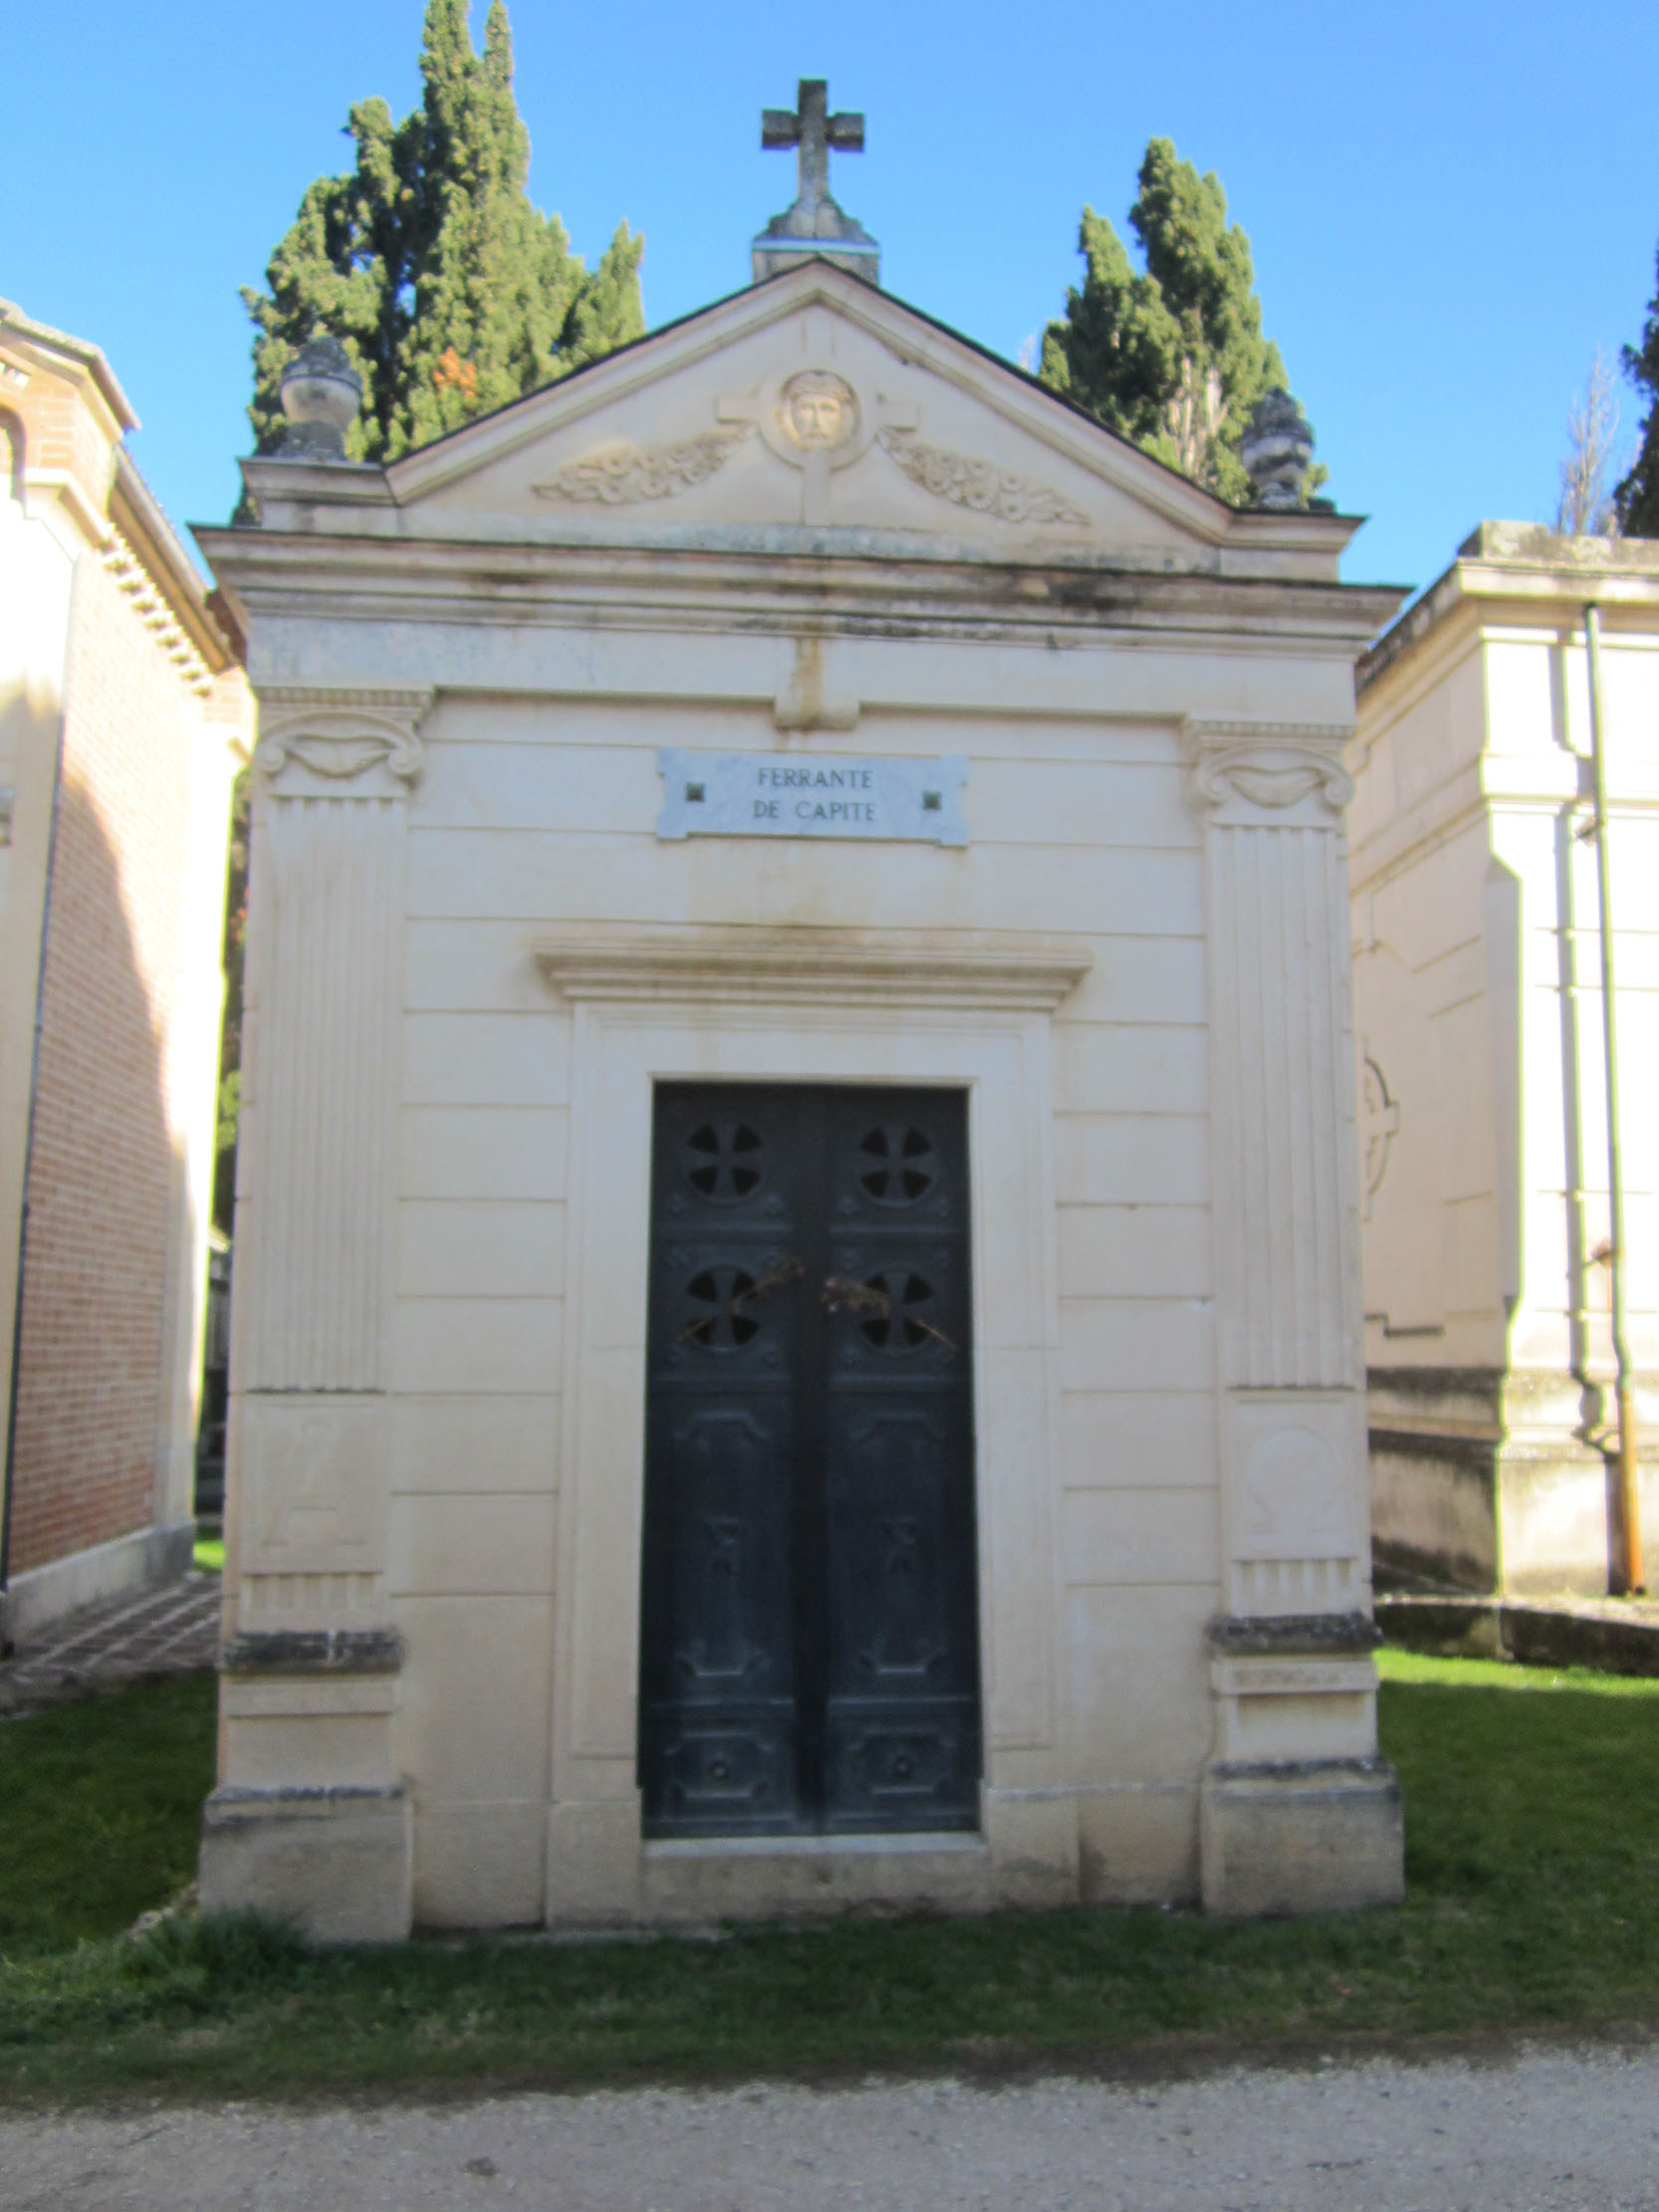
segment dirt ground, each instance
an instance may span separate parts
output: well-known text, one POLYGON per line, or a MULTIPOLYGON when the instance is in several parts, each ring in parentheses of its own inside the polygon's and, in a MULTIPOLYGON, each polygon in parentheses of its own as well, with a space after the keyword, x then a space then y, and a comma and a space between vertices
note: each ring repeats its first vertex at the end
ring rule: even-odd
POLYGON ((1300 2070, 1237 2070, 1190 2082, 1120 2085, 1058 2080, 988 2090, 944 2081, 832 2091, 772 2086, 709 2093, 666 2091, 511 2097, 431 2107, 154 2107, 115 2115, 8 2116, 0 2120, 0 2206, 69 2212, 116 2206, 143 2212, 288 2212, 288 2208, 533 2207, 559 2212, 923 2212, 1040 2207, 1050 2212, 1659 2212, 1659 2049, 1534 2051, 1496 2061, 1327 2063, 1300 2070))

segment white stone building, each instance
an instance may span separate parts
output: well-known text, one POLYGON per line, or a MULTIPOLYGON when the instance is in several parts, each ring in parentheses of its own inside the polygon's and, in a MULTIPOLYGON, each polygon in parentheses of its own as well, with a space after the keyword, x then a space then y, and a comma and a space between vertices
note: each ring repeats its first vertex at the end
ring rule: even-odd
POLYGON ((1194 1898, 1230 1912, 1373 1901, 1399 1893, 1399 1795, 1375 1750, 1343 821, 1356 657, 1398 598, 1338 580, 1349 519, 1229 509, 945 329, 824 260, 808 260, 384 469, 296 456, 244 464, 260 525, 198 534, 247 634, 260 712, 238 1219, 223 1759, 204 1834, 204 1897, 287 1904, 325 1932, 387 1936, 423 1924, 611 1924, 901 1903, 1194 1898))
MULTIPOLYGON (((1350 815, 1356 1034, 1360 1059, 1364 1265, 1374 1530, 1379 1555, 1400 1569, 1504 1593, 1606 1592, 1622 1553, 1613 1469, 1607 1145, 1585 629, 1586 607, 1600 607, 1626 1217, 1626 1287, 1640 1429, 1652 1438, 1659 1364, 1659 1127, 1653 1109, 1659 1077, 1659 548, 1647 542, 1557 538, 1530 526, 1488 523, 1361 663, 1358 731, 1348 759, 1358 790, 1350 815)), ((1659 1573, 1659 1453, 1648 1444, 1641 1475, 1647 1580, 1659 1573)))

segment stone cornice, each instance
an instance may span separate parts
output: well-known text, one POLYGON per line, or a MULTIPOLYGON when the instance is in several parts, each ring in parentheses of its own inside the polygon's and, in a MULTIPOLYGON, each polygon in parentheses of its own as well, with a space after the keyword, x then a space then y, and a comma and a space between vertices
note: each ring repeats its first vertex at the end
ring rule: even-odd
POLYGON ((189 638, 205 670, 216 675, 240 657, 207 605, 208 595, 179 538, 125 448, 117 448, 109 498, 109 521, 143 566, 156 591, 165 599, 172 620, 189 638))
POLYGON ((260 691, 260 738, 253 757, 254 767, 279 789, 300 794, 373 795, 371 785, 394 791, 411 787, 423 772, 426 754, 417 729, 431 702, 433 690, 342 687, 316 688, 267 686, 260 691))
POLYGON ((1048 939, 985 935, 964 943, 909 942, 893 933, 709 929, 682 933, 620 932, 545 941, 535 947, 535 959, 545 978, 570 999, 678 1005, 692 1003, 825 1003, 993 1007, 1024 1012, 1052 1010, 1090 970, 1094 957, 1084 945, 1048 939))
POLYGON ((96 389, 112 440, 139 427, 138 419, 101 347, 50 327, 26 315, 16 303, 0 299, 0 351, 21 353, 28 360, 84 390, 89 383, 96 389))
POLYGON ((1263 815, 1282 814, 1311 800, 1335 816, 1350 802, 1355 788, 1342 762, 1343 749, 1353 733, 1350 724, 1306 724, 1238 719, 1190 717, 1182 725, 1182 748, 1187 763, 1186 785, 1189 802, 1205 810, 1239 805, 1263 815))
POLYGON ((151 564, 118 530, 111 530, 101 554, 105 570, 186 687, 204 699, 212 691, 215 673, 229 662, 222 636, 217 639, 217 655, 210 664, 197 647, 205 641, 199 624, 178 619, 175 597, 157 577, 151 564))
POLYGON ((803 608, 826 630, 942 636, 1022 640, 1039 645, 1116 631, 1289 637, 1352 661, 1398 599, 1392 591, 1281 577, 1234 576, 1210 570, 1160 571, 1084 562, 971 557, 962 550, 906 552, 800 531, 752 547, 401 539, 200 529, 202 547, 240 615, 403 622, 694 630, 799 631, 803 608))
POLYGON ((1484 522, 1463 545, 1453 562, 1383 634, 1357 664, 1357 688, 1362 696, 1402 664, 1411 663, 1459 616, 1466 627, 1478 622, 1522 626, 1555 620, 1578 621, 1584 606, 1593 601, 1640 633, 1651 637, 1659 627, 1659 550, 1650 540, 1565 539, 1534 525, 1484 522))

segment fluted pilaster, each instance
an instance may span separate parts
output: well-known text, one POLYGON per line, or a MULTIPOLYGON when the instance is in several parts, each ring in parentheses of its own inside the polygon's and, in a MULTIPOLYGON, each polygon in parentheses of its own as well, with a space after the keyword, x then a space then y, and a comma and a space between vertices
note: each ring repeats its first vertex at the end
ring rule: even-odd
POLYGON ((394 1159, 396 1046, 408 794, 424 764, 417 726, 429 693, 267 690, 262 696, 251 885, 244 1121, 247 1156, 239 1197, 235 1283, 236 1374, 232 1432, 239 1629, 253 1635, 378 1618, 384 1606, 386 1338, 394 1159))
POLYGON ((423 765, 415 724, 427 694, 266 693, 255 770, 267 778, 252 883, 251 943, 257 980, 249 1105, 257 1130, 251 1234, 238 1249, 238 1295, 246 1300, 244 1388, 254 1391, 377 1391, 384 1386, 384 1317, 393 1118, 388 1085, 394 1051, 408 787, 423 765))
POLYGON ((1184 732, 1190 799, 1206 816, 1211 994, 1211 1145, 1222 1407, 1223 1513, 1229 1614, 1249 1617, 1347 1613, 1365 1604, 1364 1469, 1358 1363, 1360 1313, 1351 1119, 1347 908, 1341 818, 1351 788, 1340 762, 1343 728, 1190 722, 1184 732))
POLYGON ((1339 760, 1347 729, 1244 723, 1187 723, 1188 797, 1207 815, 1213 1212, 1218 1307, 1223 1611, 1210 1625, 1215 1743, 1200 1793, 1200 1865, 1205 1905, 1219 1913, 1294 1911, 1398 1899, 1403 1880, 1398 1784, 1376 1755, 1365 1440, 1359 1362, 1360 1307, 1349 1033, 1348 929, 1341 819, 1352 789, 1339 760))

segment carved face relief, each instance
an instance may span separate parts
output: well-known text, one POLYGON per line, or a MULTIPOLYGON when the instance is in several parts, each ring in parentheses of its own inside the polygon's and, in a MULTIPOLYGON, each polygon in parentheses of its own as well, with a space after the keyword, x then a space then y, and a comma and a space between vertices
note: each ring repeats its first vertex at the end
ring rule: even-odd
POLYGON ((857 436, 860 414, 857 398, 850 384, 840 376, 825 370, 803 370, 790 377, 783 386, 778 399, 778 422, 785 437, 802 451, 835 451, 857 436))

